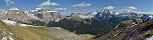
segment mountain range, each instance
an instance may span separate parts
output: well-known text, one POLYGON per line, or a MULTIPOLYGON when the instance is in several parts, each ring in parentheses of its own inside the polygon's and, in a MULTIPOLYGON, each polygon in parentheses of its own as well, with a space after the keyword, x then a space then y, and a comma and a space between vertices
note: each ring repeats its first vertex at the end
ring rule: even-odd
MULTIPOLYGON (((32 39, 30 37, 29 38, 25 36, 31 35, 35 37, 33 39, 37 39, 38 37, 38 40, 49 40, 48 38, 51 37, 53 37, 53 40, 85 40, 83 39, 90 40, 130 40, 128 39, 135 40, 140 40, 138 37, 139 37, 143 38, 141 40, 149 37, 145 37, 146 35, 148 36, 152 36, 152 33, 149 33, 152 29, 152 20, 145 22, 137 24, 133 24, 132 20, 130 20, 134 18, 132 17, 135 16, 138 18, 135 20, 139 20, 139 18, 144 14, 140 14, 136 12, 130 11, 132 12, 126 12, 122 13, 114 12, 111 10, 105 9, 98 11, 91 12, 85 13, 72 13, 71 15, 67 16, 65 16, 60 13, 56 11, 53 11, 47 8, 37 8, 33 10, 29 11, 24 11, 20 9, 16 8, 9 8, 11 9, 7 9, 2 15, 1 13, 0 19, 2 20, 1 25, 2 23, 1 29, 2 27, 2 31, 6 31, 6 38, 12 38, 7 35, 11 35, 8 33, 11 32, 12 32, 16 35, 12 37, 15 39, 21 40, 19 39, 28 40, 32 39), (70 35, 68 34, 73 34, 67 37, 62 37, 64 35, 70 35), (18 32, 20 33, 21 30, 23 30, 23 33, 22 31, 21 34, 16 33, 18 32), (24 33, 24 30, 27 34, 23 35, 24 33), (45 39, 45 38, 43 39, 43 36, 46 37, 48 37, 45 39), (15 27, 11 26, 13 25, 17 26, 15 27), (57 32, 61 33, 61 35, 57 33, 57 32), (61 29, 62 27, 62 30, 57 30, 60 29, 61 29), (20 30, 15 30, 15 29, 19 29, 20 30), (7 25, 11 25, 10 27, 7 25), (22 28, 22 26, 26 26, 24 27, 22 28), (61 37, 57 37, 57 36, 61 36, 61 37), (55 33, 56 34, 53 34, 51 33, 55 33), (29 32, 31 34, 28 34, 29 32), (148 34, 146 34, 144 33, 148 33, 148 34), (48 36, 44 36, 46 35, 48 35, 48 36), (141 37, 142 35, 144 37, 141 37), (37 28, 32 28, 35 27, 37 28), (55 32, 54 30, 55 27, 55 32), (74 36, 76 37, 71 37, 74 36), (10 29, 7 29, 8 28, 10 29), (12 30, 14 31, 11 31, 12 30)), ((145 14, 151 17, 153 15, 147 14, 145 14)), ((0 38, 3 39, 3 37, 0 38)), ((3 32, 2 33, 3 35, 3 32)))

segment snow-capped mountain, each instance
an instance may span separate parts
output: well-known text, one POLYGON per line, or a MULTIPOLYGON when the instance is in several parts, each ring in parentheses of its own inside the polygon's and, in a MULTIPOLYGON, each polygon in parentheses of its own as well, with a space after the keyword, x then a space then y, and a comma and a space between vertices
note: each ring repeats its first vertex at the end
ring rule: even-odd
POLYGON ((76 33, 86 33, 93 34, 93 35, 101 33, 100 31, 107 31, 117 25, 122 21, 129 19, 128 18, 120 16, 115 16, 114 14, 116 13, 108 10, 104 10, 102 11, 98 11, 90 12, 86 14, 87 13, 73 13, 69 16, 72 18, 68 19, 64 19, 58 22, 50 22, 46 25, 50 27, 53 26, 59 26, 68 30, 72 31, 76 31, 76 33), (53 25, 50 25, 51 24, 53 25), (102 25, 104 26, 101 26, 102 25))

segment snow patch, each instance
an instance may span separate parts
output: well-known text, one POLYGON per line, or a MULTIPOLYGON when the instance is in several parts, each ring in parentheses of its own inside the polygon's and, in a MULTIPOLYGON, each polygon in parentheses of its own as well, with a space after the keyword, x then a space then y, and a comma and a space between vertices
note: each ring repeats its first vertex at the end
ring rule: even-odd
POLYGON ((29 26, 33 26, 32 25, 22 24, 18 24, 23 27, 29 26))
POLYGON ((153 36, 150 37, 145 39, 146 40, 153 40, 153 36))
POLYGON ((7 25, 15 25, 18 24, 14 21, 6 20, 1 20, 7 25))
POLYGON ((28 14, 29 17, 33 19, 39 20, 40 19, 33 14, 28 14))
POLYGON ((18 24, 22 27, 45 27, 43 26, 37 26, 25 24, 18 24))
MULTIPOLYGON (((0 40, 7 40, 7 37, 2 37, 2 39, 0 40)), ((10 36, 9 36, 9 40, 15 40, 10 36)))
POLYGON ((14 40, 10 35, 9 38, 10 40, 14 40))
POLYGON ((59 18, 58 17, 55 21, 56 22, 58 22, 62 19, 59 18))
POLYGON ((4 30, 2 33, 6 34, 6 32, 4 30))
POLYGON ((13 33, 9 32, 9 34, 14 35, 13 33))
POLYGON ((2 39, 0 40, 7 40, 7 37, 2 37, 2 39))
POLYGON ((83 15, 79 15, 79 18, 84 19, 90 18, 94 16, 89 16, 83 15))
POLYGON ((45 27, 43 26, 31 26, 34 27, 45 27))
POLYGON ((93 15, 96 15, 98 13, 96 12, 92 12, 93 15))
POLYGON ((51 28, 60 30, 62 28, 60 27, 51 27, 51 28))

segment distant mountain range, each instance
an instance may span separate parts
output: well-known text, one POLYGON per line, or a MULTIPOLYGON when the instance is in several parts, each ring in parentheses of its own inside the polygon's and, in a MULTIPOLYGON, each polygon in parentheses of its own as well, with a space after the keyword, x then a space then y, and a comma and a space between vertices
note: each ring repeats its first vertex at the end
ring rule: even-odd
POLYGON ((46 8, 36 8, 35 10, 29 11, 22 11, 21 9, 15 8, 11 8, 7 10, 5 10, 7 11, 2 14, 0 19, 3 20, 11 20, 21 23, 35 25, 43 26, 52 27, 61 27, 68 30, 72 32, 75 32, 81 34, 91 34, 95 35, 103 33, 107 33, 108 31, 116 26, 121 22, 125 20, 131 19, 133 15, 134 16, 139 16, 142 14, 134 13, 135 12, 123 13, 117 14, 117 12, 114 12, 110 10, 104 9, 100 11, 91 12, 85 13, 73 13, 69 16, 65 16, 56 11, 51 11, 50 9, 46 8))

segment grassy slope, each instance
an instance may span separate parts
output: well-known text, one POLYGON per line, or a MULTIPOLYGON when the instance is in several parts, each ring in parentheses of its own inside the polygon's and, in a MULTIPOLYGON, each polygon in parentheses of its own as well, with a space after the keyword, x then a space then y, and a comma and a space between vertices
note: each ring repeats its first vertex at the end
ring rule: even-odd
MULTIPOLYGON (((54 38, 55 37, 49 36, 38 32, 34 32, 36 31, 43 30, 48 30, 44 27, 40 28, 29 28, 31 27, 28 28, 16 26, 17 27, 12 27, 6 26, 6 24, 1 21, 0 22, 0 27, 1 31, 0 29, 1 32, 0 33, 2 33, 2 31, 5 31, 6 33, 5 37, 6 36, 9 38, 8 36, 12 35, 10 36, 14 38, 12 39, 19 40, 58 40, 54 38), (13 33, 13 35, 9 34, 12 33, 13 33), (38 29, 39 29, 40 30, 38 30, 38 29)), ((42 31, 40 31, 40 32, 41 32, 42 31)))
POLYGON ((13 26, 8 26, 4 23, 1 21, 0 22, 0 38, 2 38, 2 36, 1 36, 4 30, 6 33, 5 35, 8 39, 10 35, 14 40, 88 40, 92 38, 94 36, 90 35, 83 35, 85 34, 81 35, 78 35, 74 33, 72 33, 66 30, 61 28, 60 29, 56 28, 58 29, 54 28, 42 27, 27 27, 13 26), (11 34, 9 33, 13 33, 13 35, 11 34))

